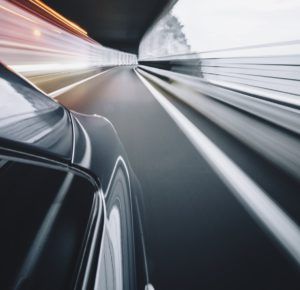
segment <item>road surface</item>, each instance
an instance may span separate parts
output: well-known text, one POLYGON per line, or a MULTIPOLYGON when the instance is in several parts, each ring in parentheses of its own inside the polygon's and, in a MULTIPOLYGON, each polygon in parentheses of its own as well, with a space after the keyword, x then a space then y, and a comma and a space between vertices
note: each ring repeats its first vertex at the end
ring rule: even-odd
MULTIPOLYGON (((298 289, 299 273, 296 263, 287 253, 286 249, 278 243, 266 225, 262 225, 261 221, 233 191, 226 181, 191 141, 166 110, 162 106, 130 67, 118 67, 110 70, 80 85, 57 97, 59 101, 71 109, 82 113, 103 115, 113 123, 124 145, 133 168, 142 186, 144 208, 143 217, 145 225, 146 247, 149 265, 150 280, 156 290, 170 289, 298 289)), ((168 101, 186 117, 246 175, 294 220, 299 223, 299 184, 296 179, 280 170, 250 148, 237 140, 200 114, 164 92, 164 98, 168 101)), ((206 150, 205 144, 199 144, 206 150)))

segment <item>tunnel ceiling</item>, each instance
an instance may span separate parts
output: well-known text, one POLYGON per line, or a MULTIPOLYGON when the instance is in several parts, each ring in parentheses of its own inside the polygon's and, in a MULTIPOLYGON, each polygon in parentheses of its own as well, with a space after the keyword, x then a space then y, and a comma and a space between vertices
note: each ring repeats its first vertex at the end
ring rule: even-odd
POLYGON ((148 27, 152 24, 162 11, 175 0, 71 0, 44 0, 44 2, 69 19, 80 25, 83 28, 88 31, 89 36, 106 46, 112 47, 118 49, 131 52, 137 52, 139 42, 148 27))

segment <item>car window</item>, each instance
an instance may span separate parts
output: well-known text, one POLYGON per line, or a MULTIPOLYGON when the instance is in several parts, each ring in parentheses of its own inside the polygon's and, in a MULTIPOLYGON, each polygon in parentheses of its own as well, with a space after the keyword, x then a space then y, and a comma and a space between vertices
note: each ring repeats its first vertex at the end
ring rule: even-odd
POLYGON ((79 266, 83 257, 83 250, 85 246, 95 197, 95 188, 85 179, 74 174, 44 167, 6 160, 2 160, 0 164, 6 164, 0 168, 0 229, 1 233, 0 246, 1 257, 0 262, 0 289, 69 289, 74 285, 78 274, 79 266))

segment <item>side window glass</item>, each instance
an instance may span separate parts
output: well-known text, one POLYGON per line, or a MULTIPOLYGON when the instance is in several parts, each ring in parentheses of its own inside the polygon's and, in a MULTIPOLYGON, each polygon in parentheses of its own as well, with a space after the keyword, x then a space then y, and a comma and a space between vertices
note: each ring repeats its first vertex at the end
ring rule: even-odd
POLYGON ((0 289, 68 289, 74 285, 85 245, 94 203, 95 189, 86 179, 75 175, 58 170, 2 159, 0 163, 0 229, 1 233, 0 246, 1 255, 0 264, 0 289))

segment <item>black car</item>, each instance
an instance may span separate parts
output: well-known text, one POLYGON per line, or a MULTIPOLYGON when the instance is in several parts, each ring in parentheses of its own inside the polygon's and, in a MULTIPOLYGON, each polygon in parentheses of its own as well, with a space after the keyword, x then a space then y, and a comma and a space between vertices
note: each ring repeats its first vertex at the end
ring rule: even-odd
POLYGON ((71 112, 44 94, 38 89, 3 65, 0 65, 0 224, 1 237, 0 241, 1 261, 0 289, 130 289, 153 289, 147 278, 147 266, 140 215, 141 206, 139 196, 140 190, 138 182, 128 163, 123 147, 113 126, 107 119, 99 116, 92 116, 71 112))

